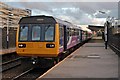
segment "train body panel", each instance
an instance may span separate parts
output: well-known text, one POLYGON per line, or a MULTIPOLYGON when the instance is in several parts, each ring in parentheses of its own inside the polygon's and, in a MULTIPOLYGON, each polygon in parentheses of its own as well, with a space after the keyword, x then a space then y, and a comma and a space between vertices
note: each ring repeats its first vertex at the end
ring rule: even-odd
POLYGON ((33 56, 44 57, 56 57, 58 54, 59 53, 57 47, 53 48, 46 48, 46 44, 57 44, 53 42, 52 43, 50 42, 33 42, 35 43, 31 42, 26 42, 28 43, 24 42, 22 43, 18 43, 21 44, 26 44, 26 48, 21 48, 17 49, 17 54, 23 56, 31 56, 35 57, 33 56), (48 51, 49 51, 49 52, 48 53, 48 51))

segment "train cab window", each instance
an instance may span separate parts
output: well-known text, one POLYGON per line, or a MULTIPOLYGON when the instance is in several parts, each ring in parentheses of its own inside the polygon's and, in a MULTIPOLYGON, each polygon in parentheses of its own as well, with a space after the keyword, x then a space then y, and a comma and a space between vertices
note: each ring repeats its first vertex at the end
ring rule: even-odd
POLYGON ((33 26, 32 29, 32 40, 40 40, 41 27, 36 25, 37 26, 33 26))
POLYGON ((24 25, 20 27, 20 41, 27 41, 28 39, 28 26, 24 25))
POLYGON ((52 25, 46 25, 45 28, 45 41, 53 41, 54 39, 54 26, 52 25))

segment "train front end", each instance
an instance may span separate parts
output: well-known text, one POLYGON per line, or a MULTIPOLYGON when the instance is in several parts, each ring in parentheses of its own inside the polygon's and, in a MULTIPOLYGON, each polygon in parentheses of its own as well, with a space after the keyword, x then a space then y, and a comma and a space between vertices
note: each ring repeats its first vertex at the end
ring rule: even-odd
POLYGON ((16 47, 16 51, 18 55, 28 57, 42 57, 46 58, 57 57, 59 53, 59 41, 57 41, 59 37, 58 33, 59 31, 58 32, 59 27, 58 29, 58 24, 56 24, 55 20, 51 17, 45 17, 43 16, 39 17, 35 16, 37 17, 26 17, 21 19, 19 23, 19 27, 17 32, 16 47))

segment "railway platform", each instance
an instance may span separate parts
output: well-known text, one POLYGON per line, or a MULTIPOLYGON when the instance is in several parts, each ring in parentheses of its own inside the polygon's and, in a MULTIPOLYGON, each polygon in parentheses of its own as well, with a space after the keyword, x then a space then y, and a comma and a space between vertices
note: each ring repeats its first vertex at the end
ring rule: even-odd
POLYGON ((7 49, 1 49, 0 51, 0 55, 8 54, 16 51, 16 48, 9 48, 7 49))
POLYGON ((104 47, 104 43, 86 43, 81 47, 79 48, 66 58, 62 61, 49 70, 44 74, 37 79, 38 80, 62 80, 66 79, 75 80, 118 80, 118 57, 108 46, 108 49, 105 49, 104 47))

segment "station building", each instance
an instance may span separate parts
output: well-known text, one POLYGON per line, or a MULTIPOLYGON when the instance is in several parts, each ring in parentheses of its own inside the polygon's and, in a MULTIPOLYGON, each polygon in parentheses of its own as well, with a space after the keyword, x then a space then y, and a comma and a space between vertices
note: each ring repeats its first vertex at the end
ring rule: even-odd
POLYGON ((30 16, 31 14, 31 10, 29 9, 22 9, 13 7, 6 4, 2 2, 0 2, 0 40, 1 38, 0 42, 1 44, 0 45, 2 45, 0 48, 5 49, 7 44, 7 34, 9 31, 8 37, 9 35, 9 47, 15 47, 16 30, 18 26, 18 23, 21 17, 30 16))

